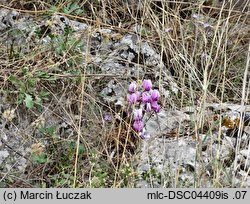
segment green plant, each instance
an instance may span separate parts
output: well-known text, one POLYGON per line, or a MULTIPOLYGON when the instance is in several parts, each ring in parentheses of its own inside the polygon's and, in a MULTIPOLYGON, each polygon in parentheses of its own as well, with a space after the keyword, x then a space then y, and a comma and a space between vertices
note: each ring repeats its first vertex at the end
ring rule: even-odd
POLYGON ((46 154, 44 153, 39 154, 41 155, 32 154, 31 157, 33 161, 39 163, 39 164, 43 164, 49 161, 48 160, 48 159, 46 154))
POLYGON ((58 55, 62 55, 69 52, 75 55, 80 52, 83 48, 83 41, 80 39, 76 39, 78 38, 74 37, 72 28, 68 26, 67 25, 64 29, 64 31, 63 35, 56 35, 52 33, 48 34, 51 39, 51 41, 52 49, 55 50, 56 54, 58 55))
POLYGON ((82 14, 84 14, 84 10, 76 3, 69 3, 69 4, 63 7, 62 10, 65 14, 78 15, 78 16, 82 14))
POLYGON ((47 135, 52 137, 55 136, 56 132, 56 127, 55 126, 51 126, 49 127, 45 127, 47 128, 43 127, 39 128, 39 130, 42 134, 47 135))
POLYGON ((9 75, 8 80, 11 84, 15 86, 15 89, 17 89, 17 103, 20 104, 24 102, 26 107, 29 109, 33 108, 35 104, 41 111, 42 101, 47 101, 49 96, 49 92, 43 89, 39 90, 37 88, 37 84, 40 80, 46 78, 50 78, 45 74, 41 75, 41 72, 36 73, 32 73, 29 69, 29 68, 26 67, 22 69, 22 71, 21 76, 9 75))

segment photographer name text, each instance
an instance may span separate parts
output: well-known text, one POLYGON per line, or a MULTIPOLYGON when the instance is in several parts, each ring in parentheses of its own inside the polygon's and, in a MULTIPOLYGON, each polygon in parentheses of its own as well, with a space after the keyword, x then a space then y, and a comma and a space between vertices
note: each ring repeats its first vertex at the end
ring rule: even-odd
POLYGON ((18 191, 6 192, 5 190, 4 196, 4 200, 22 200, 91 200, 92 198, 92 193, 87 190, 83 192, 61 192, 57 190, 58 191, 52 192, 45 191, 41 192, 35 192, 27 190, 20 190, 22 191, 18 191))

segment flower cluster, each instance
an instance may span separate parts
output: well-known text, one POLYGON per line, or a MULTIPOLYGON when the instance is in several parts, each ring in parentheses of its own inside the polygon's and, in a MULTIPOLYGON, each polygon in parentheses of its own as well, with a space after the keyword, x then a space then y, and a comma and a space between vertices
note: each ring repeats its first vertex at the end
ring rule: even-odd
POLYGON ((129 93, 127 96, 127 100, 130 105, 134 105, 133 120, 133 129, 141 135, 145 135, 143 131, 144 124, 143 121, 143 113, 148 112, 158 113, 160 110, 160 106, 158 103, 160 96, 160 95, 159 91, 155 89, 153 91, 152 88, 152 84, 151 80, 143 80, 142 85, 142 87, 138 87, 138 85, 136 82, 132 82, 129 86, 128 91, 129 89, 129 93))

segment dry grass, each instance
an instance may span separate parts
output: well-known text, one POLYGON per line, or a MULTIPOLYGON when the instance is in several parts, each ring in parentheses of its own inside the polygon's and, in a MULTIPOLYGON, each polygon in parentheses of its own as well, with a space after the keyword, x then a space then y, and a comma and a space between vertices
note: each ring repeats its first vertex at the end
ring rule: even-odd
MULTIPOLYGON (((0 93, 7 94, 9 103, 21 114, 22 110, 27 111, 31 121, 38 121, 43 118, 47 119, 51 117, 65 122, 70 130, 59 137, 60 128, 51 133, 42 133, 33 128, 33 135, 25 136, 24 144, 43 143, 47 147, 43 150, 47 157, 47 162, 39 164, 31 162, 28 168, 26 178, 15 178, 15 174, 9 173, 3 175, 7 186, 18 187, 134 187, 137 176, 131 161, 136 153, 136 148, 141 142, 131 129, 129 118, 126 118, 125 111, 103 101, 99 94, 102 89, 110 79, 117 79, 112 75, 103 75, 98 67, 90 70, 88 54, 83 55, 74 48, 73 44, 69 45, 63 54, 57 55, 55 49, 48 46, 29 44, 26 53, 19 52, 20 45, 13 46, 1 44, 0 69, 0 93), (43 90, 49 92, 49 100, 42 103, 40 110, 34 109, 26 110, 23 103, 16 103, 19 99, 21 89, 8 81, 11 74, 24 83, 29 94, 34 96, 43 90), (105 112, 109 112, 114 120, 108 123, 105 119, 105 112), (46 77, 42 77, 41 72, 46 73, 46 77)), ((198 134, 205 121, 204 111, 207 103, 239 103, 243 106, 249 103, 249 41, 250 43, 249 0, 240 5, 235 5, 233 0, 220 4, 215 1, 205 1, 205 3, 191 3, 187 1, 166 1, 160 0, 142 1, 138 4, 136 0, 124 1, 77 1, 61 0, 54 4, 47 0, 36 1, 28 0, 17 1, 13 0, 8 3, 0 6, 4 8, 12 9, 39 19, 51 16, 52 10, 71 19, 87 23, 94 28, 87 33, 88 43, 96 28, 104 27, 114 29, 122 34, 133 33, 132 26, 136 24, 142 25, 138 35, 141 39, 146 41, 160 53, 161 61, 167 67, 159 69, 159 76, 154 76, 154 67, 144 66, 148 76, 154 80, 158 87, 162 87, 165 75, 171 76, 171 81, 177 84, 178 94, 171 94, 170 98, 161 98, 163 109, 177 109, 189 105, 200 107, 194 127, 198 134), (66 14, 64 8, 74 3, 84 10, 78 14, 72 12, 66 14)), ((221 172, 224 168, 218 164, 214 174, 213 182, 216 187, 221 187, 221 172)), ((86 53, 91 53, 89 44, 86 53)), ((140 79, 138 74, 135 78, 140 79)), ((239 149, 238 144, 236 154, 239 149)))

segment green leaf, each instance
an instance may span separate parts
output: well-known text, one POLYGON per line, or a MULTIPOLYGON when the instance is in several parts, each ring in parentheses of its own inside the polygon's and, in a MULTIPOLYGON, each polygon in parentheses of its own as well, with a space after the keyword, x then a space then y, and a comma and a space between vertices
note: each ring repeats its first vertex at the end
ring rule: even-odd
POLYGON ((71 13, 80 14, 81 14, 83 10, 82 10, 80 6, 74 3, 72 5, 71 3, 70 9, 71 13))
POLYGON ((53 135, 55 134, 56 128, 55 126, 52 126, 47 128, 47 133, 52 136, 53 135))
POLYGON ((41 98, 41 100, 49 100, 49 97, 50 93, 49 92, 45 90, 41 90, 39 93, 39 98, 41 98))
POLYGON ((45 153, 42 153, 39 155, 32 154, 32 160, 38 163, 42 164, 47 162, 48 160, 48 159, 45 153))
POLYGON ((85 148, 84 145, 80 144, 79 145, 79 152, 77 153, 82 154, 85 152, 85 148))
POLYGON ((34 102, 32 96, 28 94, 25 94, 25 104, 28 109, 30 109, 34 106, 34 102))
POLYGON ((43 71, 40 71, 36 72, 35 76, 39 78, 49 78, 50 77, 48 73, 43 71))
POLYGON ((62 9, 64 13, 69 14, 74 14, 79 15, 83 13, 84 12, 78 4, 74 3, 68 5, 64 7, 62 8, 64 9, 62 9))
POLYGON ((49 9, 48 13, 51 14, 55 14, 53 13, 57 12, 57 7, 55 6, 51 6, 49 9))
POLYGON ((41 97, 37 96, 35 98, 35 104, 38 104, 40 107, 42 105, 42 101, 41 97))
POLYGON ((39 131, 43 134, 53 136, 54 135, 56 131, 56 127, 54 126, 49 126, 51 127, 43 128, 39 128, 39 131))
POLYGON ((67 7, 63 7, 62 11, 63 9, 63 13, 68 14, 70 14, 69 8, 70 10, 69 6, 65 6, 67 7))
POLYGON ((1 181, 0 184, 0 188, 4 188, 8 185, 3 181, 1 181))
POLYGON ((8 79, 13 85, 17 85, 18 84, 18 80, 17 79, 14 75, 10 75, 8 79))

